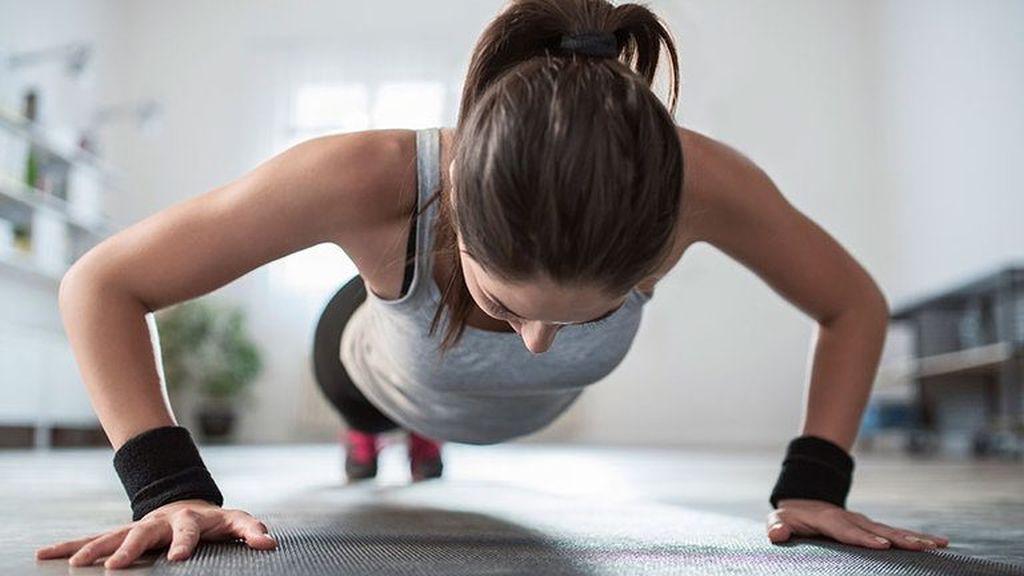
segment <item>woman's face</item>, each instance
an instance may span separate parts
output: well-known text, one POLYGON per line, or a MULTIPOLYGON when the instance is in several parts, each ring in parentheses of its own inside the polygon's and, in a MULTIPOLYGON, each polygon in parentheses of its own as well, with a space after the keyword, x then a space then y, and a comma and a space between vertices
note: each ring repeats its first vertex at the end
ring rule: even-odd
POLYGON ((460 257, 467 288, 473 299, 484 312, 497 319, 505 321, 522 337, 525 346, 534 354, 544 353, 551 346, 558 330, 565 325, 592 322, 613 314, 625 301, 625 297, 611 299, 603 292, 595 288, 565 287, 544 279, 523 283, 508 283, 492 277, 470 256, 463 251, 463 246, 459 237, 460 257))
MULTIPOLYGON (((511 284, 492 277, 470 256, 464 250, 461 235, 456 231, 459 253, 467 289, 478 306, 486 313, 494 318, 505 321, 521 336, 527 349, 536 355, 545 352, 551 345, 557 332, 562 326, 596 321, 614 313, 625 301, 625 296, 611 299, 603 292, 595 288, 565 287, 543 279, 526 283, 511 284)), ((449 180, 454 183, 452 162, 449 166, 449 180)), ((455 195, 453 186, 451 198, 454 204, 455 195)))

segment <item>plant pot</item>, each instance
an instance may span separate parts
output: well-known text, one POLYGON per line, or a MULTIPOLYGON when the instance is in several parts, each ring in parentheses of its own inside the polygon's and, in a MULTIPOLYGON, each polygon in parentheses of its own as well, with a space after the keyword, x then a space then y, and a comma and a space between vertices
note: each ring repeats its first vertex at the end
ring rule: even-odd
POLYGON ((224 440, 230 436, 234 428, 236 415, 233 409, 229 407, 219 406, 203 406, 198 411, 198 422, 200 431, 204 439, 211 440, 224 440))

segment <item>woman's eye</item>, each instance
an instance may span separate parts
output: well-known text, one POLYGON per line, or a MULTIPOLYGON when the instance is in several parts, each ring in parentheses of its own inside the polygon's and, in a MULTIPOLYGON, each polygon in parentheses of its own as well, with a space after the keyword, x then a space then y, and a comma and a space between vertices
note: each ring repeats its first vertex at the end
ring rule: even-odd
POLYGON ((488 313, 493 316, 503 319, 507 319, 513 317, 507 313, 503 310, 494 307, 488 306, 488 313))

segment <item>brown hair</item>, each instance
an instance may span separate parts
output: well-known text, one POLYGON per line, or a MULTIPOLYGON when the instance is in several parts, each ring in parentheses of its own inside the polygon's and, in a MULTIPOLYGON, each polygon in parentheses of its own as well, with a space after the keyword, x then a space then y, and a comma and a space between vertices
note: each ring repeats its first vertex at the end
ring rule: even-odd
POLYGON ((614 6, 606 0, 511 0, 486 28, 475 46, 464 86, 452 152, 453 179, 459 190, 455 208, 443 184, 429 201, 439 201, 436 249, 453 263, 429 332, 434 335, 446 306, 449 313, 442 354, 459 341, 474 303, 464 281, 455 233, 457 227, 466 250, 484 269, 507 282, 544 278, 565 284, 595 286, 616 298, 663 265, 674 243, 681 201, 683 157, 673 116, 679 93, 679 63, 673 39, 661 20, 645 6, 633 3, 614 6), (619 52, 617 58, 594 57, 559 48, 563 34, 614 33, 619 52), (651 90, 664 43, 671 63, 670 112, 651 90))

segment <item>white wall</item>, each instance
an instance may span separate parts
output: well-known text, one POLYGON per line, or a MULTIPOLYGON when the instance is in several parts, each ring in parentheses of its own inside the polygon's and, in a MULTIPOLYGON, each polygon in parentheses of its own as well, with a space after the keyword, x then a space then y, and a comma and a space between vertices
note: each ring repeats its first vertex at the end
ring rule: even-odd
POLYGON ((972 2, 915 0, 878 2, 879 92, 884 129, 879 158, 893 216, 901 225, 893 229, 891 289, 896 297, 905 298, 991 270, 1005 263, 1024 260, 1024 49, 1024 3, 1014 0, 984 0, 972 2))

